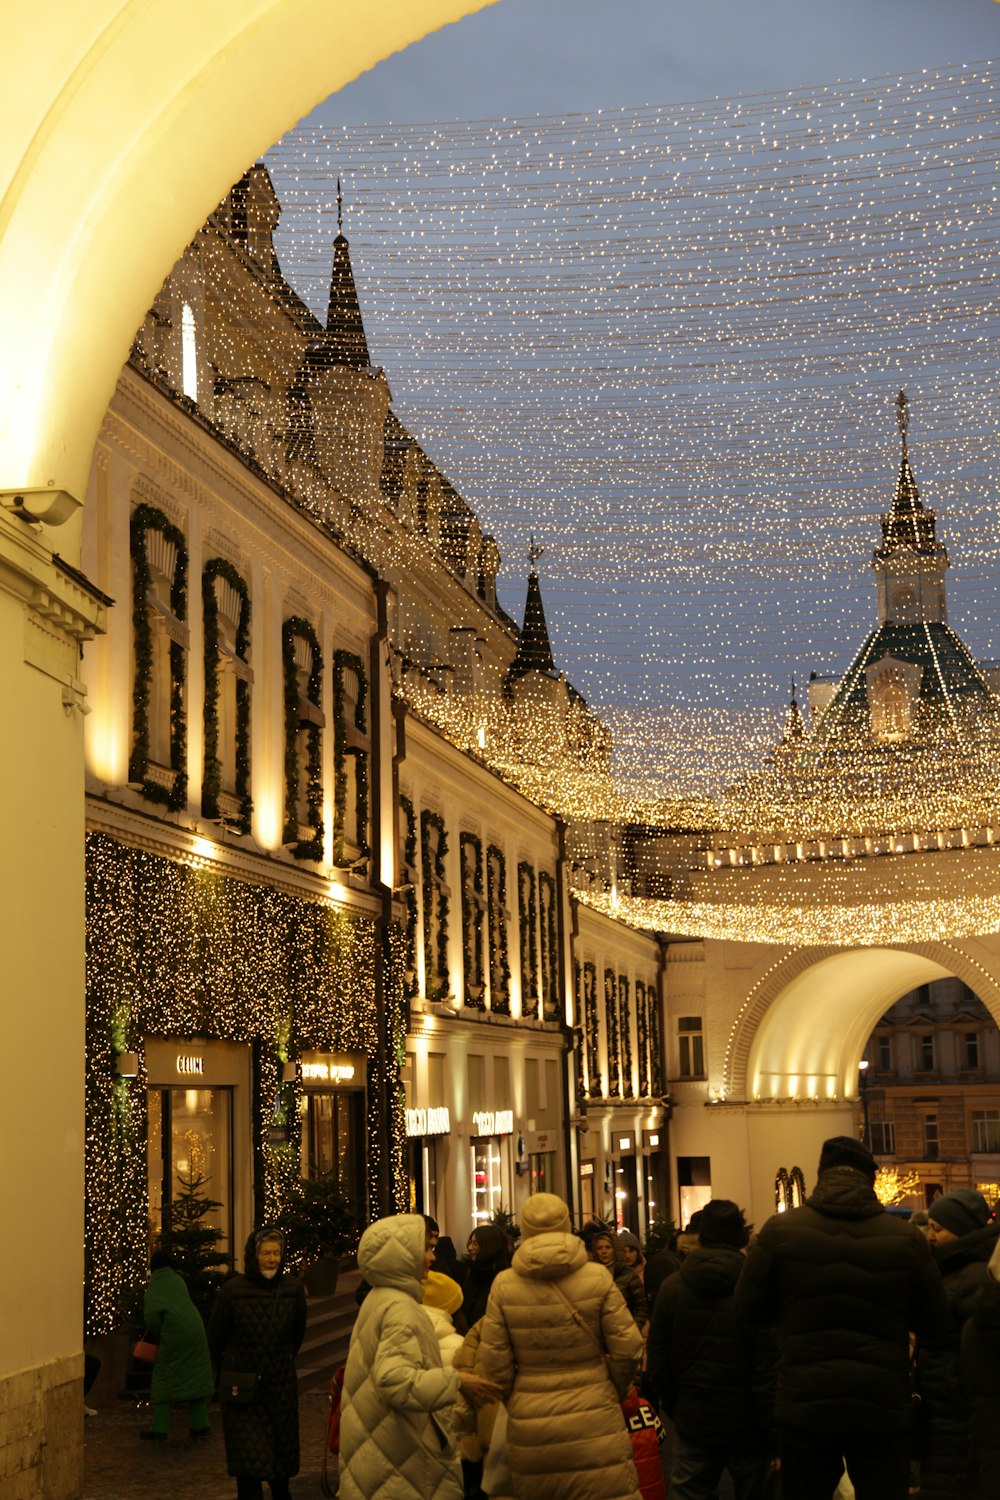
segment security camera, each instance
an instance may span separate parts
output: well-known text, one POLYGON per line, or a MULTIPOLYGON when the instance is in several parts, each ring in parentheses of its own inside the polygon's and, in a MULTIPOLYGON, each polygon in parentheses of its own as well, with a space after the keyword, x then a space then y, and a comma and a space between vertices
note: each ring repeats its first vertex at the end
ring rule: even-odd
POLYGON ((80 508, 81 502, 64 490, 48 487, 25 487, 20 489, 0 491, 0 504, 29 523, 39 522, 52 526, 62 525, 80 508))

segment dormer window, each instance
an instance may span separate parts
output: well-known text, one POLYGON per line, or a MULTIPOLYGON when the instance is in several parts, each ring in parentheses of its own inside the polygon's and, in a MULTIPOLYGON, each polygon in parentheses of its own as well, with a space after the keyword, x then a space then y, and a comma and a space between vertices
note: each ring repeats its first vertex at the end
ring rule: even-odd
POLYGON ((902 743, 913 735, 915 712, 923 668, 908 662, 887 656, 866 668, 867 690, 871 734, 875 741, 885 744, 902 743))

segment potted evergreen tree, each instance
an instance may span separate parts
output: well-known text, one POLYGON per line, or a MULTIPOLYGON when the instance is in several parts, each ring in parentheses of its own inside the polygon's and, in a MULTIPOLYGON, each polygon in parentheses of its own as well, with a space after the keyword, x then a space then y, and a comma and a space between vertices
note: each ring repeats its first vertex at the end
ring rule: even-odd
POLYGON ((305 1282, 310 1293, 315 1296, 331 1296, 336 1290, 341 1257, 356 1249, 359 1233, 358 1221, 352 1206, 343 1194, 339 1175, 333 1170, 300 1180, 292 1196, 285 1204, 276 1222, 285 1235, 287 1263, 305 1282))
POLYGON ((220 1250, 219 1243, 224 1237, 222 1231, 208 1220, 222 1207, 221 1203, 208 1197, 206 1191, 208 1180, 192 1169, 188 1174, 176 1173, 180 1191, 164 1209, 160 1246, 170 1253, 174 1268, 185 1280, 192 1299, 206 1323, 217 1292, 230 1267, 229 1257, 220 1250))

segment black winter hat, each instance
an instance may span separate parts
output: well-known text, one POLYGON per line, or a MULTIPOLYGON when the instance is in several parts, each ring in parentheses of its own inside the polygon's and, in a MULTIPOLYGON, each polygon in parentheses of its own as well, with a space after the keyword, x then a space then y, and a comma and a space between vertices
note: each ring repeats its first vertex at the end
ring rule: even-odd
POLYGON ((960 1238, 984 1227, 990 1219, 990 1209, 984 1197, 977 1191, 967 1188, 961 1188, 941 1197, 931 1204, 928 1210, 929 1218, 960 1238))
POLYGON ((820 1175, 833 1167, 849 1167, 862 1173, 873 1186, 876 1173, 876 1162, 871 1152, 860 1140, 845 1136, 837 1136, 826 1140, 822 1145, 818 1170, 820 1175))
POLYGON ((748 1229, 742 1212, 736 1203, 729 1200, 713 1200, 703 1207, 697 1230, 702 1246, 721 1245, 741 1250, 748 1242, 748 1229))

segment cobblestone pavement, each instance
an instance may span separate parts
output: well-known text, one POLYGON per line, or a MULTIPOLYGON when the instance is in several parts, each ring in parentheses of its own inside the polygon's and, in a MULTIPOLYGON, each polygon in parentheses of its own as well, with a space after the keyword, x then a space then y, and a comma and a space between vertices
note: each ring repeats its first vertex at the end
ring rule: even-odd
MULTIPOLYGON (((219 1409, 211 1407, 212 1433, 208 1439, 192 1440, 187 1435, 187 1413, 184 1407, 175 1408, 171 1420, 172 1430, 168 1442, 146 1442, 138 1435, 149 1423, 149 1409, 121 1401, 105 1406, 85 1422, 84 1500, 235 1500, 236 1482, 227 1475, 219 1409)), ((326 1432, 327 1399, 324 1391, 313 1391, 300 1396, 300 1430, 301 1464, 299 1476, 290 1483, 294 1500, 321 1496, 320 1476, 326 1432)))

